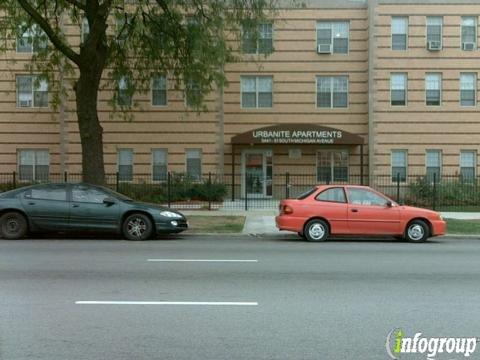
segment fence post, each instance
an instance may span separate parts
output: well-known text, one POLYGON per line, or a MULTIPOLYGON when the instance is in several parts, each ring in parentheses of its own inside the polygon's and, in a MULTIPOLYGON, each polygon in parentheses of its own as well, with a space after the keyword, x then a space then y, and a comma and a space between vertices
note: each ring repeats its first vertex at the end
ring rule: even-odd
POLYGON ((285 179, 285 193, 287 200, 290 196, 290 193, 289 188, 290 190, 290 185, 289 172, 286 172, 285 179))
POLYGON ((13 187, 14 188, 16 188, 16 171, 13 171, 12 181, 13 187))
POLYGON ((64 182, 66 183, 68 180, 68 176, 67 171, 64 171, 64 182))
POLYGON ((208 198, 208 210, 211 210, 211 203, 212 193, 211 172, 209 172, 208 177, 208 189, 209 193, 208 198))
POLYGON ((171 205, 171 174, 170 172, 171 171, 167 172, 167 199, 168 207, 172 206, 171 205))
POLYGON ((433 192, 432 207, 434 211, 436 207, 436 174, 434 171, 433 176, 433 192))
POLYGON ((248 211, 248 188, 249 178, 248 174, 245 174, 245 192, 244 207, 245 211, 248 211))
POLYGON ((116 189, 115 189, 118 193, 119 191, 119 173, 117 170, 116 174, 115 185, 116 189))
POLYGON ((399 204, 400 202, 400 174, 401 173, 397 172, 396 181, 396 191, 397 195, 396 199, 399 204))

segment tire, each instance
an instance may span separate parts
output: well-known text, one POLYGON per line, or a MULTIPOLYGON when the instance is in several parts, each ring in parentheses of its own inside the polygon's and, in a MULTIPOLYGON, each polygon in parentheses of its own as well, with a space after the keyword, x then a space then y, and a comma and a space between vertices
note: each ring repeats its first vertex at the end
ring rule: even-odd
POLYGON ((123 223, 122 227, 122 231, 125 238, 129 240, 138 241, 146 240, 150 238, 153 232, 153 226, 152 222, 149 217, 141 213, 134 213, 126 217, 123 223))
POLYGON ((28 223, 26 218, 21 214, 17 212, 8 212, 0 217, 0 236, 4 239, 11 240, 15 240, 23 238, 27 234, 28 230, 28 223))
POLYGON ((429 235, 429 227, 424 221, 420 220, 414 220, 409 223, 406 228, 405 233, 405 239, 411 242, 418 243, 424 242, 428 239, 429 235))
POLYGON ((301 232, 298 232, 297 234, 300 238, 305 239, 305 235, 301 232))
POLYGON ((329 234, 329 229, 328 225, 325 221, 318 219, 311 220, 305 225, 303 234, 306 239, 311 242, 320 242, 324 241, 328 238, 329 234))

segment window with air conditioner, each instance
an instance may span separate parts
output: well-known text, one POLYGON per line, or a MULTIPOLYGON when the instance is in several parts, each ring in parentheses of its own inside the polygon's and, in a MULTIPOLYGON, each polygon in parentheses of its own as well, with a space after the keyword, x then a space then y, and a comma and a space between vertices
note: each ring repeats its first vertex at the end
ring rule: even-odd
POLYGON ((477 46, 477 17, 462 17, 461 34, 461 45, 463 51, 472 51, 476 50, 477 46))
POLYGON ((24 108, 39 107, 48 107, 48 84, 47 80, 40 77, 36 75, 17 75, 16 78, 17 102, 17 107, 24 108))
POLYGON ((319 21, 316 26, 317 38, 317 52, 323 54, 348 54, 349 50, 349 31, 350 25, 348 21, 319 21))
POLYGON ((442 49, 443 45, 443 17, 433 16, 435 17, 427 17, 427 27, 426 31, 427 35, 427 49, 431 51, 438 51, 442 49))

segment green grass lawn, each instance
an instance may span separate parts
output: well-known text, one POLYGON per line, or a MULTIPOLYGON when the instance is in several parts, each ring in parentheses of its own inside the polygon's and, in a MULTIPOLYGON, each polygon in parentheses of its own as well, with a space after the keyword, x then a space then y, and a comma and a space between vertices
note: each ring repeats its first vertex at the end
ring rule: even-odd
POLYGON ((243 229, 245 221, 245 216, 200 216, 195 215, 191 216, 188 216, 187 219, 189 223, 189 227, 188 232, 193 233, 240 233, 243 229))
POLYGON ((466 220, 448 219, 444 219, 447 223, 447 234, 470 234, 474 235, 476 234, 480 234, 480 220, 466 220))

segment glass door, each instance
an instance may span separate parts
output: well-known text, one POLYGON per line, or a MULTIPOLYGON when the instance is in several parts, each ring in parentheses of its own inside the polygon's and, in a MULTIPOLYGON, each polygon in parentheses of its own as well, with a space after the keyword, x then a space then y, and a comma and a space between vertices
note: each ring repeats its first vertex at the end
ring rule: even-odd
POLYGON ((272 172, 273 168, 272 159, 272 150, 248 150, 243 153, 243 187, 242 194, 247 193, 249 197, 268 197, 272 196, 273 189, 272 172))

